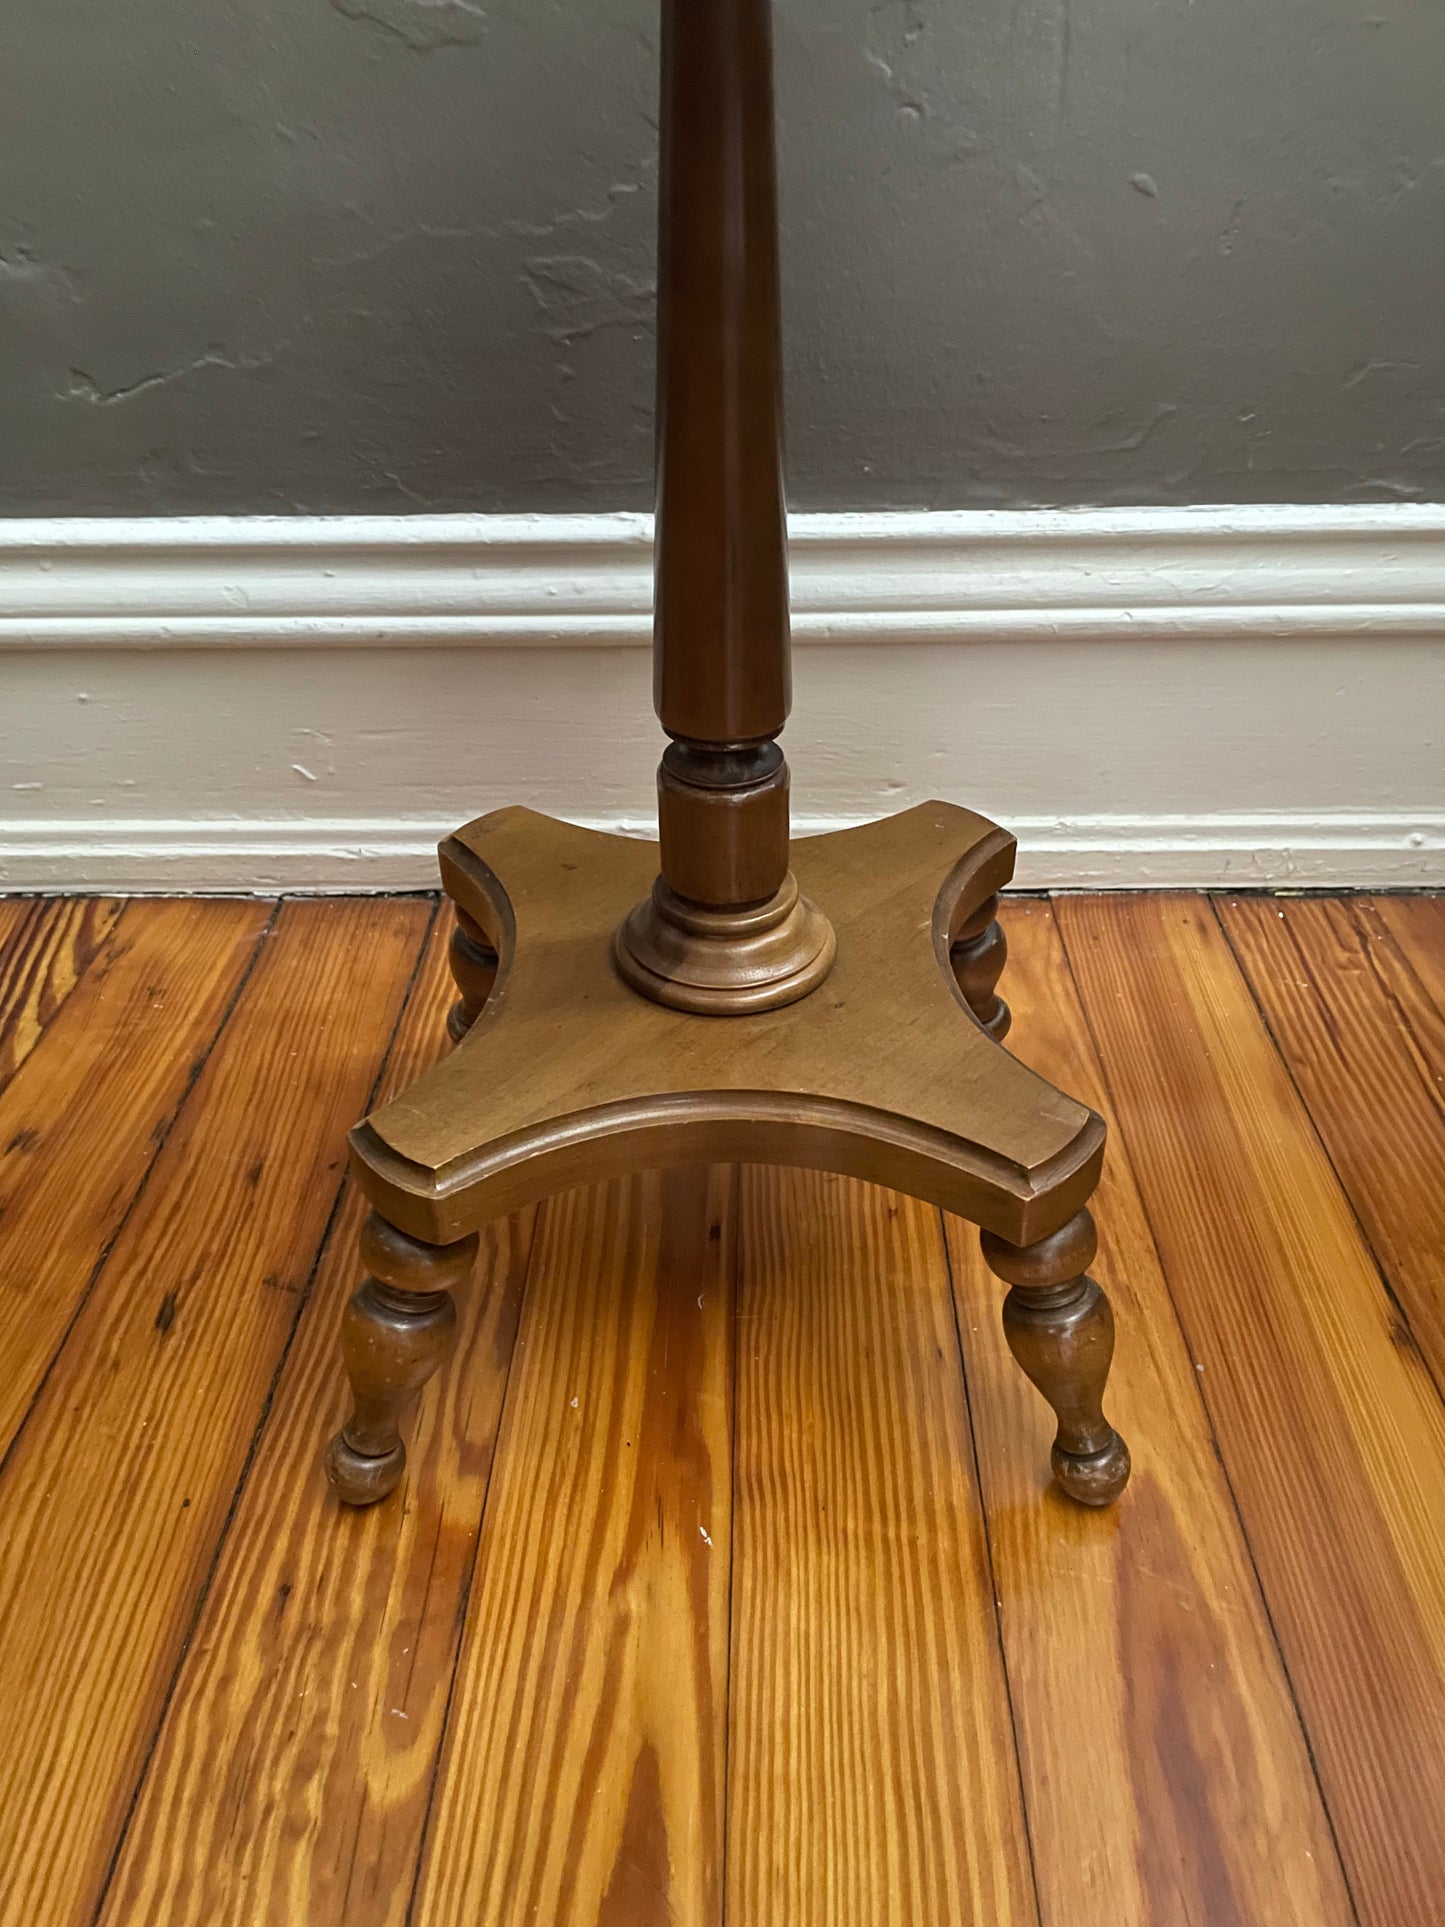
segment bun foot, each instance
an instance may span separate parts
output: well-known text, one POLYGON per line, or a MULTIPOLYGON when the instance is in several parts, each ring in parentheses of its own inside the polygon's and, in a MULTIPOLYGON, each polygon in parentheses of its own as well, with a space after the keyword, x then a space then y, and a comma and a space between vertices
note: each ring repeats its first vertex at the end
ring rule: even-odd
POLYGON ((1055 1443, 1051 1455, 1053 1471, 1061 1487, 1072 1500, 1084 1506, 1098 1508, 1109 1505, 1120 1495, 1128 1481, 1131 1469, 1130 1453, 1123 1439, 1115 1432, 1110 1443, 1101 1450, 1087 1455, 1072 1453, 1055 1443))
POLYGON ((328 1480, 342 1502, 355 1507, 369 1506, 389 1496, 401 1479, 406 1463, 405 1447, 399 1440, 390 1450, 378 1455, 362 1455, 349 1445, 343 1432, 337 1432, 326 1450, 324 1462, 328 1480))

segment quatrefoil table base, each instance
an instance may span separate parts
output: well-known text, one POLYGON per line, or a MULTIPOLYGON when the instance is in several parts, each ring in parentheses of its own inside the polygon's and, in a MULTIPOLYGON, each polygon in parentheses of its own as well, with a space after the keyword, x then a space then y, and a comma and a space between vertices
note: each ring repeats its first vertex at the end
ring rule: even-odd
POLYGON ((836 959, 822 984, 784 1007, 725 1017, 674 1009, 637 994, 617 969, 615 933, 657 875, 657 845, 577 828, 519 808, 471 822, 441 846, 442 878, 458 914, 451 956, 460 994, 450 1025, 458 1047, 412 1089, 365 1120, 351 1136, 353 1170, 372 1207, 362 1244, 371 1273, 344 1314, 343 1343, 355 1408, 327 1454, 330 1477, 344 1501, 367 1504, 395 1488, 406 1462, 398 1421, 445 1354, 456 1317, 450 1292, 468 1277, 482 1224, 569 1187, 661 1166, 702 1162, 771 1162, 832 1170, 917 1195, 980 1225, 987 1262, 1009 1286, 1003 1317, 1013 1354, 1058 1415, 1053 1468, 1065 1491, 1089 1506, 1110 1502, 1128 1479, 1129 1455, 1101 1408, 1114 1341, 1110 1306, 1087 1272, 1096 1242, 1086 1205, 1099 1177, 1103 1120, 1035 1075, 1000 1045, 1009 1014, 994 990, 1006 954, 995 897, 1013 870, 1014 840, 979 815, 932 802, 880 822, 792 844, 791 863, 802 896, 822 910, 836 934, 836 959))

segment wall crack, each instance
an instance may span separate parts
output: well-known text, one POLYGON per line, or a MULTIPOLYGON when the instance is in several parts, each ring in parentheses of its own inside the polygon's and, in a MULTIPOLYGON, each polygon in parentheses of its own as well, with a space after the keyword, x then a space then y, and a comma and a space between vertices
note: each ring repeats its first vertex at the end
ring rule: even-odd
POLYGON ((485 36, 489 26, 488 15, 471 0, 331 0, 332 7, 345 18, 375 25, 417 52, 430 52, 444 47, 474 44, 485 36))

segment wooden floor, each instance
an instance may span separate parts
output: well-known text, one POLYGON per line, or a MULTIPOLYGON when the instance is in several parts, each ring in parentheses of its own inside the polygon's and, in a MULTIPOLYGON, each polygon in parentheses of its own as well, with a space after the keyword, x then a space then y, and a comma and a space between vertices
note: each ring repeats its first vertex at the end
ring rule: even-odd
POLYGON ((1441 1927, 1445 1892, 1445 900, 1155 896, 1014 900, 1006 911, 1017 1052, 1111 1118, 1098 1269, 1121 1326, 1111 1411, 1134 1448, 1135 1481, 1115 1512, 1079 1512, 1048 1486, 1046 1413, 1005 1352, 997 1296, 968 1228, 906 1199, 809 1173, 689 1171, 561 1198, 490 1235, 453 1364, 423 1402, 404 1491, 362 1515, 331 1502, 317 1461, 343 1403, 334 1332, 356 1270, 357 1198, 342 1186, 345 1127, 439 1053, 446 988, 443 929, 429 900, 0 904, 0 1920, 8 1927, 442 1927, 1021 1927, 1441 1927))

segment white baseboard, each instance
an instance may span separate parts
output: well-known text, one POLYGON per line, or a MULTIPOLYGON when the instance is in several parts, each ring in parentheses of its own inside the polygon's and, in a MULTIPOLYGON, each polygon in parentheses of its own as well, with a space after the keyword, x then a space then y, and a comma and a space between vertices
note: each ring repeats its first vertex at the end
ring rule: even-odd
MULTIPOLYGON (((787 735, 799 832, 863 820, 935 793, 986 811, 1020 836, 1019 882, 1036 887, 1418 887, 1445 883, 1445 507, 1382 507, 801 515, 792 524, 797 700, 787 735)), ((436 835, 478 811, 514 800, 599 825, 647 831, 658 741, 649 692, 650 525, 643 516, 0 521, 0 887, 16 890, 337 890, 431 887, 436 835)))
MULTIPOLYGON (((436 843, 457 824, 452 818, 347 818, 119 820, 103 826, 83 821, 0 825, 0 874, 14 879, 13 888, 50 894, 85 889, 120 894, 412 891, 437 888, 436 843)), ((1420 888, 1445 879, 1445 814, 1340 812, 1146 817, 1120 815, 1065 819, 1010 819, 1020 845, 1016 885, 1022 888, 1420 888)), ((646 836, 653 828, 634 819, 576 817, 592 827, 646 836)), ((795 818, 795 835, 807 835, 845 827, 858 818, 795 818)))

